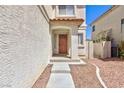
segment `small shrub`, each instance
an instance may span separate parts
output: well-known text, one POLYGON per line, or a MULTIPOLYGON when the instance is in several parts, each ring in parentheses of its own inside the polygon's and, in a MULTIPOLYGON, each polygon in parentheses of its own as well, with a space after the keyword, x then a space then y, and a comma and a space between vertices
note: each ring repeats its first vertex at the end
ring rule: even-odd
POLYGON ((121 41, 120 48, 122 50, 124 50, 124 41, 121 41))
POLYGON ((111 41, 111 39, 108 35, 106 38, 106 41, 111 41))
POLYGON ((119 46, 119 50, 120 50, 119 56, 123 59, 124 59, 124 41, 122 41, 119 46))
POLYGON ((120 54, 121 59, 124 59, 124 50, 122 50, 121 49, 120 54))
POLYGON ((107 38, 103 37, 102 36, 101 41, 106 41, 106 39, 107 38))
POLYGON ((94 43, 97 41, 93 40, 93 44, 94 43))

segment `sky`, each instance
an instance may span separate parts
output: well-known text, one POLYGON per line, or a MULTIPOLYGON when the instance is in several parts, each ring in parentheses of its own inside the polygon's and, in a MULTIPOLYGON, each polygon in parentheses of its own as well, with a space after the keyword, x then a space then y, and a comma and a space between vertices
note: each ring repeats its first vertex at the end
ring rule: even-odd
POLYGON ((86 25, 87 23, 86 35, 87 39, 91 39, 91 34, 92 28, 91 30, 90 23, 91 23, 97 18, 107 11, 109 9, 113 6, 111 5, 86 5, 86 25))

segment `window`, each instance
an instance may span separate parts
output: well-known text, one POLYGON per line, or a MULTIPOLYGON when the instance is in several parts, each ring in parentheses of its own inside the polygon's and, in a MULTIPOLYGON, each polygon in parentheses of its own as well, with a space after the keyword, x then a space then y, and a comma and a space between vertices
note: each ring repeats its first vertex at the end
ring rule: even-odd
POLYGON ((121 22, 121 24, 124 24, 124 19, 122 19, 121 22))
POLYGON ((95 31, 95 24, 92 28, 92 31, 95 31))
POLYGON ((74 15, 74 6, 72 5, 60 5, 59 8, 59 15, 67 15, 71 16, 74 15))
POLYGON ((124 32, 124 19, 122 19, 121 22, 121 32, 124 32))
POLYGON ((124 36, 123 38, 124 30, 124 18, 122 19, 121 20, 121 41, 124 41, 124 36))
POLYGON ((62 15, 66 15, 66 6, 65 5, 61 5, 60 7, 59 5, 59 14, 62 15))
POLYGON ((78 34, 78 43, 79 45, 83 45, 83 33, 79 33, 81 34, 78 34))

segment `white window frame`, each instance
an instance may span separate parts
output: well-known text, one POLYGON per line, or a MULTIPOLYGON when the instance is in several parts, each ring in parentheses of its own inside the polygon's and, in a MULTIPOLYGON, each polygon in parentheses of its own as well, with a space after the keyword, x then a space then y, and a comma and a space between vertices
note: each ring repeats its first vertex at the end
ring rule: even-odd
POLYGON ((56 17, 76 17, 76 13, 77 9, 75 5, 74 6, 74 15, 60 15, 59 12, 59 5, 57 5, 56 8, 56 17))

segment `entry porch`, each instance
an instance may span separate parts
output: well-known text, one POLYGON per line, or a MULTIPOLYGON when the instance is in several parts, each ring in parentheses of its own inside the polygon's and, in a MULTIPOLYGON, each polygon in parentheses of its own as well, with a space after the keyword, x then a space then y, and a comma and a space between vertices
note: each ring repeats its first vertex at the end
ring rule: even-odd
POLYGON ((82 20, 76 20, 78 19, 72 20, 59 20, 55 19, 57 20, 51 20, 51 32, 52 38, 51 36, 52 40, 52 56, 60 56, 64 57, 62 56, 72 59, 79 59, 78 52, 78 29, 79 25, 84 21, 82 20))
POLYGON ((78 33, 74 27, 73 29, 75 29, 73 33, 72 31, 72 28, 65 28, 64 26, 60 28, 58 25, 55 30, 54 28, 52 31, 52 56, 59 57, 63 56, 68 58, 75 59, 79 59, 78 54, 78 36, 77 32, 78 33))

